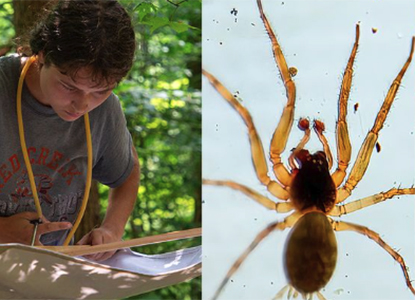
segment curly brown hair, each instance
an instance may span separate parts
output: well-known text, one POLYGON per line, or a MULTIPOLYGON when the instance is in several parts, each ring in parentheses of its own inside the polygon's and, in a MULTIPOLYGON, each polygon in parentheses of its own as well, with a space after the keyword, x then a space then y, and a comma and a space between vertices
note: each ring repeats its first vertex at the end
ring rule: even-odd
POLYGON ((30 47, 33 54, 38 54, 43 51, 46 67, 52 64, 70 76, 74 78, 80 68, 87 67, 92 70, 93 80, 100 84, 103 79, 109 82, 119 82, 129 71, 133 62, 136 45, 135 36, 130 17, 123 7, 116 0, 59 0, 42 21, 38 23, 30 33, 30 47))

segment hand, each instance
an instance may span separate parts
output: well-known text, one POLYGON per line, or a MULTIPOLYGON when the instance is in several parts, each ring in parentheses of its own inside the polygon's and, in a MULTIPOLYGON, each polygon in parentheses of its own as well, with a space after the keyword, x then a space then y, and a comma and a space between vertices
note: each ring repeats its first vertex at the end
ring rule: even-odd
MULTIPOLYGON (((38 219, 37 213, 33 212, 23 212, 7 217, 0 217, 0 243, 17 243, 30 245, 34 228, 34 225, 29 222, 32 220, 38 219)), ((41 235, 47 233, 57 231, 70 229, 73 225, 69 222, 49 222, 46 218, 42 217, 42 223, 38 227, 38 228, 35 240, 35 245, 42 245, 39 240, 41 235)))
MULTIPOLYGON (((76 245, 96 245, 109 243, 114 242, 121 241, 121 236, 117 235, 111 230, 104 227, 101 227, 94 229, 83 237, 76 245)), ((96 261, 103 261, 108 259, 115 254, 116 250, 113 251, 103 252, 84 256, 85 258, 96 261)))

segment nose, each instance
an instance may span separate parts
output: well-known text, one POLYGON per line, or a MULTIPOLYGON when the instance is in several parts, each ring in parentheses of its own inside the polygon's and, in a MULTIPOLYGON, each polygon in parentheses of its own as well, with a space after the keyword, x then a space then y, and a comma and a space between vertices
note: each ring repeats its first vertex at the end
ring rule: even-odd
POLYGON ((84 95, 74 100, 73 100, 71 104, 76 113, 84 113, 88 110, 89 104, 89 97, 88 95, 84 95))

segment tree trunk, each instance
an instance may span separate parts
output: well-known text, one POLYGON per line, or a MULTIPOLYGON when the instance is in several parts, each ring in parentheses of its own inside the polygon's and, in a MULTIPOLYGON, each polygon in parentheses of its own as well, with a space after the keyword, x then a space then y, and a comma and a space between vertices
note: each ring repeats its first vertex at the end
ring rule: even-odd
POLYGON ((51 3, 51 1, 37 0, 13 0, 14 16, 13 20, 15 28, 16 36, 20 37, 26 34, 35 23, 42 15, 43 9, 47 4, 51 3))
POLYGON ((79 241, 82 237, 94 228, 99 227, 101 223, 100 212, 101 208, 99 200, 99 196, 98 185, 97 181, 93 180, 92 183, 88 203, 84 216, 75 234, 75 241, 79 241))

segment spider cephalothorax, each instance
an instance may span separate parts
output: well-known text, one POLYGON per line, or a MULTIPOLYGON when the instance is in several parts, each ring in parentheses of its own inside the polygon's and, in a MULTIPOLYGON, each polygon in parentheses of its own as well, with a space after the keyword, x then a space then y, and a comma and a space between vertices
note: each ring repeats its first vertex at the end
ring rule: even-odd
MULTIPOLYGON (((363 177, 367 168, 380 131, 390 110, 403 77, 411 62, 415 44, 413 37, 409 56, 398 74, 393 81, 373 124, 361 146, 351 170, 346 172, 351 159, 351 147, 347 122, 347 108, 353 74, 353 66, 357 51, 360 33, 359 24, 356 25, 356 38, 343 76, 338 105, 338 117, 336 125, 337 165, 335 172, 330 172, 333 162, 329 145, 324 135, 324 122, 314 121, 314 129, 324 149, 311 155, 305 148, 311 132, 308 120, 303 118, 299 120, 298 127, 304 132, 304 136, 293 150, 288 160, 289 169, 282 162, 281 155, 285 150, 294 119, 294 112, 296 96, 296 87, 280 46, 267 18, 263 11, 261 0, 257 0, 260 16, 271 41, 274 57, 286 90, 287 101, 271 142, 269 155, 276 180, 269 176, 267 161, 260 138, 249 112, 213 75, 203 69, 203 73, 212 85, 239 114, 247 126, 251 147, 252 162, 259 180, 273 196, 282 201, 274 201, 246 186, 229 180, 203 180, 204 184, 229 187, 242 192, 264 207, 279 213, 292 212, 283 219, 272 223, 262 230, 234 263, 221 283, 213 298, 217 298, 232 276, 250 253, 273 231, 292 228, 285 245, 284 262, 286 276, 289 283, 288 288, 296 290, 305 297, 316 293, 320 300, 324 298, 319 291, 327 284, 334 272, 337 256, 337 245, 334 231, 352 231, 366 236, 375 242, 391 255, 401 267, 408 288, 415 296, 415 290, 410 280, 407 267, 401 255, 380 238, 379 234, 364 226, 332 219, 401 195, 415 195, 415 188, 396 188, 360 199, 344 203, 363 177)), ((287 290, 283 288, 277 296, 281 296, 287 290)))
POLYGON ((319 210, 325 213, 329 212, 334 206, 336 198, 336 188, 329 172, 328 164, 325 153, 321 151, 319 151, 314 154, 310 154, 308 150, 302 149, 295 156, 299 168, 292 171, 293 178, 290 187, 290 199, 297 211, 303 211, 312 208, 319 210))

